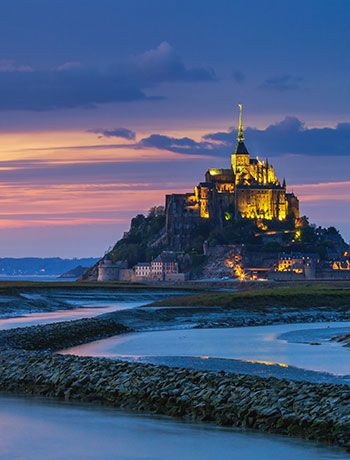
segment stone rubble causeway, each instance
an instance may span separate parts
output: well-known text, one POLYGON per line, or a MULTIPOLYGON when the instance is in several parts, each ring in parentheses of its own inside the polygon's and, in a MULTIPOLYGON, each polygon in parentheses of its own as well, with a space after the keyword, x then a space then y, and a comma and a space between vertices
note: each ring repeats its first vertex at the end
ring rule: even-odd
POLYGON ((71 355, 57 355, 54 351, 128 331, 125 327, 108 318, 94 318, 0 331, 0 390, 30 395, 36 395, 101 404, 108 406, 176 417, 191 421, 210 422, 222 426, 245 427, 317 441, 340 446, 350 450, 350 387, 342 385, 302 382, 248 375, 235 374, 222 371, 210 371, 180 368, 171 368, 167 366, 111 360, 106 358, 78 357, 71 355))
POLYGON ((88 318, 48 324, 17 328, 0 331, 0 349, 6 349, 43 350, 48 350, 55 351, 106 338, 129 331, 130 329, 120 324, 111 318, 88 318))

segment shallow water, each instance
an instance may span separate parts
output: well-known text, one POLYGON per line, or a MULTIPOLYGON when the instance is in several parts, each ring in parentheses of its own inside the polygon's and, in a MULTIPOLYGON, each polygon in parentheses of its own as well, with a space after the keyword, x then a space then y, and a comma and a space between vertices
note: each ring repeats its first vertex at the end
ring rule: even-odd
POLYGON ((135 357, 148 356, 189 356, 226 358, 276 363, 299 367, 304 369, 327 372, 340 375, 350 375, 350 350, 335 343, 324 343, 318 346, 300 343, 294 343, 278 339, 279 335, 288 331, 318 329, 323 328, 329 330, 340 326, 350 328, 350 322, 344 323, 328 323, 296 324, 218 329, 196 329, 161 331, 125 334, 75 347, 64 352, 79 355, 112 357, 127 356, 135 357))
MULTIPOLYGON (((50 312, 22 314, 20 311, 17 317, 7 318, 0 319, 0 330, 20 327, 79 319, 93 317, 104 313, 133 308, 147 304, 157 300, 163 299, 174 295, 179 296, 185 293, 177 291, 163 291, 149 292, 145 291, 116 293, 112 291, 107 291, 95 290, 97 292, 73 290, 57 290, 56 292, 45 296, 51 298, 65 302, 73 308, 65 310, 58 310, 50 312)), ((42 299, 45 295, 45 291, 42 293, 23 293, 22 296, 33 300, 38 299, 42 299)))
MULTIPOLYGON (((181 458, 195 460, 229 459, 238 460, 290 460, 343 459, 350 458, 343 450, 323 446, 305 441, 240 429, 225 429, 205 424, 192 424, 154 416, 137 415, 100 407, 36 399, 0 397, 0 460, 81 460, 177 460, 181 458)), ((204 355, 291 362, 299 357, 301 363, 307 365, 316 349, 326 348, 300 344, 292 344, 277 339, 279 334, 301 328, 307 329, 328 326, 324 324, 291 325, 229 329, 181 330, 128 334, 75 348, 102 356, 137 355, 183 356, 204 355), (301 347, 305 347, 310 353, 306 355, 301 347)), ((47 313, 27 315, 23 317, 0 320, 0 329, 96 316, 101 313, 139 306, 170 294, 169 292, 159 293, 134 293, 109 296, 92 296, 61 294, 62 298, 78 308, 47 313)), ((344 357, 349 357, 349 351, 335 345, 326 361, 335 361, 334 352, 340 351, 344 357)), ((350 323, 341 323, 344 327, 350 323)))
POLYGON ((220 428, 207 424, 184 423, 156 416, 135 415, 116 410, 79 404, 59 403, 46 400, 0 397, 0 459, 5 460, 91 460, 176 460, 180 459, 203 460, 225 459, 240 460, 290 460, 343 459, 350 458, 342 450, 295 439, 245 430, 220 428))

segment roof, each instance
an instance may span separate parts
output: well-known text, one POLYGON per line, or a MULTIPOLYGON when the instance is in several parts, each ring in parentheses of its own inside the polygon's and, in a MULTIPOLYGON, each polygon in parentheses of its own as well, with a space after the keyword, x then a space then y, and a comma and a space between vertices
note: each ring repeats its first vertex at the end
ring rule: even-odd
POLYGON ((176 262, 176 257, 173 256, 175 255, 169 254, 159 254, 156 258, 151 261, 154 262, 176 262))
POLYGON ((212 189, 214 188, 214 186, 212 182, 200 182, 199 186, 202 187, 204 187, 212 189))
POLYGON ((226 168, 209 168, 207 172, 213 177, 223 175, 233 175, 233 172, 231 168, 230 169, 226 168))
POLYGON ((316 253, 306 253, 293 252, 289 253, 284 253, 280 255, 280 259, 287 259, 285 258, 292 259, 300 259, 304 258, 317 259, 319 258, 319 255, 316 253))
POLYGON ((281 185, 269 184, 263 185, 265 184, 256 184, 248 185, 238 184, 240 185, 236 185, 236 189, 239 190, 247 190, 251 189, 258 190, 284 190, 284 189, 281 185))
POLYGON ((150 263, 146 262, 140 262, 136 264, 135 267, 150 267, 150 263))
POLYGON ((234 150, 234 154, 245 154, 249 155, 249 153, 243 141, 239 141, 236 145, 235 149, 234 150))

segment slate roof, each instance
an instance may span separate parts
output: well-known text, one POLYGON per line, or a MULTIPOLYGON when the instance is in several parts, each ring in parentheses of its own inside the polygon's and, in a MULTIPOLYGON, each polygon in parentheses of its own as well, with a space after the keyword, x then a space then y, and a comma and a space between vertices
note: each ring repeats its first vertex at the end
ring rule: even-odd
POLYGON ((164 262, 162 263, 169 262, 176 262, 176 257, 171 254, 161 253, 156 258, 151 261, 154 262, 164 262))
POLYGON ((249 153, 243 141, 241 141, 237 143, 235 148, 234 150, 234 154, 246 154, 248 155, 249 153))

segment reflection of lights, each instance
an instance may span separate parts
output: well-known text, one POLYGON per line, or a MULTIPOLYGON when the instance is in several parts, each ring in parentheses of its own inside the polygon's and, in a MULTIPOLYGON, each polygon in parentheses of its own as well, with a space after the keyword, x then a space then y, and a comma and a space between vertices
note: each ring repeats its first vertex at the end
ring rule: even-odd
POLYGON ((264 361, 254 360, 247 360, 241 359, 240 361, 251 363, 261 364, 270 365, 274 365, 284 367, 290 367, 286 364, 273 362, 264 361))

